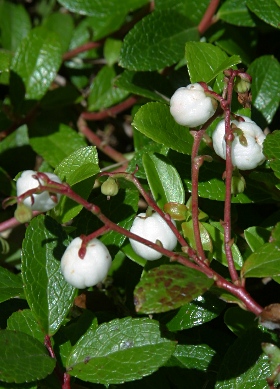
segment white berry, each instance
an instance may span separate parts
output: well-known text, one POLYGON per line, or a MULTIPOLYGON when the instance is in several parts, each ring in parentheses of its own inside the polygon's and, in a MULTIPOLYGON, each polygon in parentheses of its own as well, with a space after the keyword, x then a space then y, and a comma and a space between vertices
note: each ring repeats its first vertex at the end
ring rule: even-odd
MULTIPOLYGON (((258 125, 248 117, 242 116, 245 121, 232 120, 231 123, 235 125, 235 126, 242 131, 233 131, 234 139, 231 146, 232 164, 241 170, 248 170, 253 169, 264 162, 265 158, 263 151, 263 143, 266 136, 258 125)), ((219 123, 213 133, 212 137, 214 150, 221 158, 226 159, 226 143, 224 138, 225 136, 225 120, 219 121, 219 123)))
MULTIPOLYGON (((146 216, 146 213, 141 213, 136 216, 134 221, 130 230, 133 233, 154 243, 156 243, 157 240, 161 242, 162 246, 166 249, 172 251, 175 247, 177 243, 177 240, 175 235, 167 224, 163 219, 158 213, 154 213, 150 216, 146 216)), ((135 253, 143 258, 147 260, 155 260, 161 258, 162 254, 155 250, 137 241, 130 239, 130 243, 135 253)), ((175 226, 175 223, 172 219, 172 221, 175 226)))
MULTIPOLYGON (((55 197, 56 201, 50 196, 49 192, 46 191, 39 194, 34 194, 31 198, 31 196, 27 197, 23 202, 26 206, 35 211, 45 212, 55 207, 58 203, 61 196, 60 194, 56 194, 55 197)), ((25 170, 21 175, 16 182, 17 196, 19 196, 31 189, 37 188, 39 185, 39 181, 43 185, 44 183, 42 179, 37 179, 32 177, 38 173, 32 170, 25 170)), ((45 173, 49 179, 58 183, 62 183, 58 176, 52 173, 45 173)))
MULTIPOLYGON (((170 103, 170 111, 176 122, 181 125, 187 126, 193 128, 201 125, 205 123, 209 118, 213 116, 216 110, 217 106, 216 100, 206 95, 204 90, 202 86, 198 83, 193 83, 195 84, 190 84, 186 87, 181 87, 175 92, 171 98, 170 103)), ((209 90, 212 89, 208 86, 209 90)))
POLYGON ((112 262, 111 256, 106 246, 102 242, 97 239, 93 239, 87 244, 86 253, 83 259, 79 257, 78 253, 81 247, 82 242, 81 238, 77 237, 72 241, 63 254, 61 261, 61 271, 66 281, 71 285, 79 289, 85 289, 83 288, 94 286, 103 281, 106 277, 112 262))

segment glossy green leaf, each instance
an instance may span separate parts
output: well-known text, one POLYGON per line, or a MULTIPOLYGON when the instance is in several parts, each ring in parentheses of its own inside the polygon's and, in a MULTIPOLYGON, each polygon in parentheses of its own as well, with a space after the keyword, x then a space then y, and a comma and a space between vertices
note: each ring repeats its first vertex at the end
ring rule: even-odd
POLYGON ((209 4, 209 0, 201 0, 198 2, 195 0, 188 0, 187 2, 184 0, 176 0, 178 1, 170 0, 157 0, 155 6, 155 10, 168 10, 173 9, 179 12, 185 16, 187 20, 191 22, 194 25, 198 25, 202 18, 209 4))
POLYGON ((26 297, 31 310, 38 321, 45 334, 53 335, 58 330, 72 305, 75 289, 66 282, 60 270, 60 260, 66 248, 63 243, 67 235, 63 232, 62 227, 51 218, 40 215, 32 220, 28 226, 22 248, 22 274, 26 297))
POLYGON ((61 46, 56 34, 42 27, 38 27, 30 31, 30 32, 26 38, 22 40, 16 52, 12 62, 12 71, 23 81, 27 99, 41 99, 46 92, 54 79, 62 61, 62 51, 61 46))
MULTIPOLYGON (((87 199, 92 189, 95 177, 94 177, 100 170, 98 164, 98 155, 95 147, 87 146, 88 147, 83 147, 77 150, 67 157, 59 164, 55 170, 55 174, 59 176, 61 180, 69 184, 73 190, 85 199, 87 199)), ((71 200, 65 197, 61 199, 59 204, 52 213, 56 220, 61 223, 65 223, 75 217, 81 210, 82 206, 71 200)))
POLYGON ((240 308, 241 307, 232 307, 228 309, 227 310, 224 316, 224 321, 227 326, 233 333, 239 337, 243 335, 250 328, 257 328, 258 326, 258 320, 257 322, 256 317, 253 313, 240 308))
POLYGON ((135 70, 146 71, 157 70, 174 64, 184 57, 184 46, 187 41, 194 41, 199 39, 197 28, 193 27, 192 23, 188 24, 184 15, 172 10, 164 10, 150 14, 144 18, 131 29, 124 39, 121 52, 120 63, 121 66, 130 70, 135 70))
POLYGON ((271 168, 274 172, 276 176, 276 177, 280 178, 280 148, 279 144, 280 140, 280 132, 278 131, 274 131, 274 132, 268 135, 265 140, 263 146, 263 150, 264 154, 268 160, 271 168))
POLYGON ((0 267, 0 302, 2 302, 7 300, 11 298, 22 297, 24 297, 23 286, 21 277, 14 274, 6 269, 2 267, 0 267))
POLYGON ((249 329, 242 337, 238 338, 228 350, 220 366, 217 378, 217 383, 214 389, 253 389, 263 389, 267 388, 266 377, 270 374, 270 369, 267 357, 262 353, 261 346, 261 342, 268 341, 270 336, 256 329, 249 329))
POLYGON ((220 314, 224 310, 226 303, 214 296, 213 294, 206 292, 203 296, 199 296, 191 302, 187 304, 182 306, 174 316, 174 312, 167 313, 164 318, 164 322, 167 321, 166 325, 169 331, 179 331, 201 325, 212 320, 220 314), (167 319, 171 316, 170 320, 167 319))
POLYGON ((120 54, 121 47, 122 45, 122 41, 118 39, 111 38, 107 38, 104 45, 104 56, 106 60, 108 65, 111 66, 118 62, 120 54))
POLYGON ((132 11, 142 6, 148 2, 148 0, 128 0, 124 2, 120 2, 117 0, 59 0, 58 2, 70 11, 86 15, 100 15, 100 16, 104 15, 108 16, 112 13, 117 12, 115 13, 120 13, 132 11))
POLYGON ((250 10, 262 20, 267 23, 276 28, 279 28, 280 11, 280 7, 276 4, 274 0, 246 0, 246 4, 250 10))
POLYGON ((73 18, 68 14, 59 12, 55 12, 51 14, 44 20, 42 25, 49 31, 52 31, 56 33, 59 38, 59 41, 61 45, 62 51, 62 52, 66 52, 68 50, 72 36, 74 28, 74 23, 73 18))
POLYGON ((88 99, 88 110, 91 111, 101 110, 109 107, 120 102, 120 101, 125 99, 129 94, 126 90, 114 87, 114 82, 116 75, 114 68, 109 66, 104 66, 98 73, 93 82, 88 99))
POLYGON ((221 6, 218 11, 217 16, 220 19, 228 23, 236 25, 237 26, 252 27, 256 26, 254 20, 246 5, 247 1, 245 0, 226 0, 221 6))
POLYGON ((36 122, 31 131, 30 144, 35 152, 42 156, 53 168, 57 167, 64 159, 77 150, 86 146, 87 145, 82 136, 68 126, 62 123, 61 124, 55 123, 51 122, 40 123, 36 122))
POLYGON ((267 243, 271 234, 267 229, 260 227, 256 226, 258 227, 250 227, 245 230, 244 231, 244 237, 250 248, 253 252, 259 249, 263 244, 267 243))
POLYGON ((178 173, 168 158, 162 155, 158 154, 148 155, 150 154, 143 154, 143 163, 149 185, 153 195, 153 197, 159 206, 163 209, 164 204, 168 202, 174 202, 182 204, 186 203, 185 202, 185 193, 180 177, 178 173))
POLYGON ((46 348, 34 338, 24 333, 15 331, 5 330, 0 330, 0 347, 1 351, 0 358, 1 369, 0 376, 0 380, 9 383, 20 383, 29 382, 44 378, 53 371, 56 361, 48 355, 46 348))
POLYGON ((228 58, 225 52, 219 48, 209 43, 199 42, 187 42, 185 48, 185 54, 189 73, 191 82, 193 83, 201 81, 208 82, 214 77, 218 68, 220 69, 221 64, 228 58))
POLYGON ((28 13, 24 7, 20 4, 14 4, 8 1, 3 1, 0 5, 0 14, 1 36, 1 43, 3 48, 14 52, 17 48, 21 42, 27 35, 31 29, 31 22, 30 17, 28 13))
POLYGON ((44 339, 45 337, 43 332, 34 316, 34 315, 31 310, 27 309, 23 309, 25 310, 17 310, 19 311, 13 313, 9 318, 7 322, 7 329, 15 331, 23 332, 35 338, 43 344, 44 343, 44 339))
POLYGON ((159 324, 155 321, 146 318, 138 319, 133 319, 128 317, 123 319, 117 319, 99 326, 96 331, 89 331, 76 343, 67 361, 67 369, 69 374, 90 382, 107 384, 116 384, 139 379, 154 372, 168 360, 174 351, 175 347, 175 342, 162 338, 159 329, 159 324))
POLYGON ((193 138, 190 134, 188 128, 187 128, 176 123, 170 113, 169 107, 161 103, 153 102, 143 105, 137 112, 132 123, 135 128, 142 133, 153 140, 177 151, 184 154, 191 154, 191 150, 193 142, 193 138))
POLYGON ((279 375, 280 355, 280 350, 275 344, 262 342, 262 348, 265 354, 268 356, 270 364, 271 375, 269 378, 273 381, 275 387, 275 384, 279 384, 279 375))
POLYGON ((154 269, 143 275, 134 292, 134 298, 136 311, 147 314, 154 313, 164 312, 181 307, 207 291, 214 282, 202 273, 196 270, 176 265, 162 265, 154 269))
POLYGON ((271 122, 275 113, 279 106, 280 98, 279 84, 280 82, 280 65, 277 59, 269 55, 258 58, 251 64, 247 70, 248 74, 252 76, 253 80, 251 89, 253 98, 252 102, 254 107, 259 111, 269 124, 271 122))
POLYGON ((279 242, 273 242, 271 243, 267 243, 262 246, 248 257, 244 264, 242 269, 242 273, 244 277, 268 277, 279 276, 280 272, 280 246, 279 242))
POLYGON ((165 78, 156 72, 137 72, 125 70, 116 80, 115 84, 121 88, 125 89, 131 93, 145 97, 149 99, 161 102, 166 103, 167 99, 167 96, 171 96, 172 92, 171 87, 165 78))

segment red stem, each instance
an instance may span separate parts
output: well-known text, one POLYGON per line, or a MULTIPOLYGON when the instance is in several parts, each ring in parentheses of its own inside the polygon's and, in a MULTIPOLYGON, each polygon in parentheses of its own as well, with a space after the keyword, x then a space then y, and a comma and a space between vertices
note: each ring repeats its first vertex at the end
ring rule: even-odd
POLYGON ((198 31, 200 35, 204 34, 209 27, 211 27, 211 25, 215 23, 215 20, 214 15, 219 5, 220 1, 218 0, 211 0, 207 9, 205 13, 198 26, 198 31))
POLYGON ((114 106, 100 112, 84 112, 80 115, 83 119, 91 121, 95 121, 102 120, 109 117, 113 117, 129 108, 135 104, 138 100, 138 97, 134 96, 131 96, 126 100, 114 106))
POLYGON ((127 163, 127 159, 124 157, 122 153, 120 153, 100 139, 86 124, 84 120, 80 117, 78 120, 78 127, 80 132, 87 138, 89 142, 95 145, 96 147, 113 160, 117 162, 123 162, 127 163))
MULTIPOLYGON (((0 223, 0 232, 2 232, 12 228, 14 228, 22 224, 14 217, 13 217, 9 219, 0 223)), ((34 218, 34 216, 36 216, 42 212, 34 211, 32 213, 34 218)))
POLYGON ((74 57, 83 52, 89 51, 91 49, 99 47, 103 44, 103 41, 98 41, 96 42, 88 42, 74 49, 67 52, 63 55, 63 60, 65 61, 69 60, 74 57))

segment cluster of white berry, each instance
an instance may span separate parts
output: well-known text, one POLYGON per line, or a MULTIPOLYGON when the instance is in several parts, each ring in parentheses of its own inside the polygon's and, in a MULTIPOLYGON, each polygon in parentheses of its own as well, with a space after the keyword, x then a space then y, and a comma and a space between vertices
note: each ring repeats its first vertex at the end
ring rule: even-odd
MULTIPOLYGON (((203 125, 209 119, 214 115, 217 107, 213 102, 213 97, 208 97, 203 88, 199 83, 195 83, 183 88, 177 89, 170 101, 170 112, 177 123, 190 127, 195 127, 203 125)), ((248 117, 242 116, 243 121, 232 120, 231 124, 233 131, 234 139, 231 145, 232 164, 240 170, 248 170, 253 169, 264 162, 265 158, 263 154, 263 143, 265 135, 258 125, 248 117)), ((214 150, 221 158, 226 159, 225 124, 225 120, 221 120, 218 124, 212 135, 213 145, 214 150)), ((212 88, 208 87, 209 91, 212 88)))

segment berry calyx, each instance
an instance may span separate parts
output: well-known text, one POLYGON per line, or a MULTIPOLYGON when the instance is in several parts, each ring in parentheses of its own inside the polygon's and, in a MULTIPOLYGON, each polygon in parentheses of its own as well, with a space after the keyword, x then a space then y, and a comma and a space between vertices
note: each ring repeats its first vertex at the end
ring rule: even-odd
POLYGON ((106 278, 112 262, 111 256, 106 246, 102 242, 97 239, 94 239, 88 242, 85 255, 82 260, 79 255, 79 251, 81 247, 82 240, 79 236, 72 241, 63 254, 61 261, 61 271, 66 281, 71 285, 79 289, 85 289, 83 288, 94 286, 101 282, 106 278))
MULTIPOLYGON (((136 216, 134 221, 130 230, 133 233, 154 243, 156 243, 169 250, 172 251, 175 247, 177 243, 177 239, 175 235, 170 228, 166 222, 158 213, 153 213, 150 217, 145 213, 141 213, 136 216)), ((130 239, 130 243, 135 253, 143 258, 147 260, 155 260, 161 258, 162 254, 151 248, 146 246, 146 245, 132 239, 130 239)), ((171 219, 173 224, 175 225, 175 222, 171 219)))

